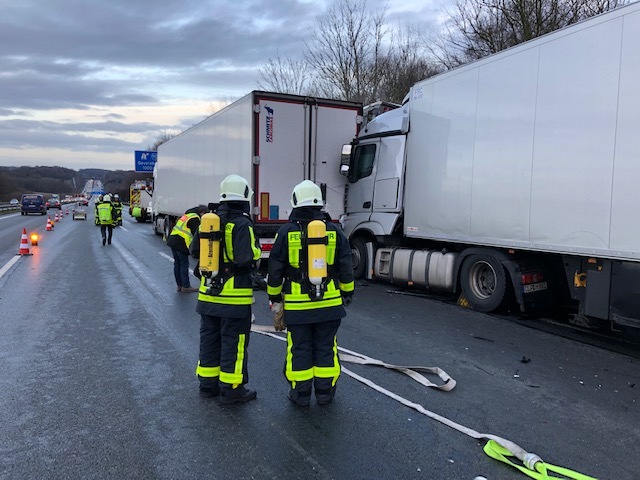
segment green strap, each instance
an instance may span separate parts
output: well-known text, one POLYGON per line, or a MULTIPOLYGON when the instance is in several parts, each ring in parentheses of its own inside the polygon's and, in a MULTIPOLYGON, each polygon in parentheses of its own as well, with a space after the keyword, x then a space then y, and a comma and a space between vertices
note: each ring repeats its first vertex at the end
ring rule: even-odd
POLYGON ((566 478, 577 480, 598 480, 593 477, 589 476, 561 467, 540 461, 535 463, 535 470, 532 470, 522 465, 517 464, 511 461, 508 457, 514 456, 510 451, 493 440, 489 440, 484 447, 485 453, 490 457, 505 463, 519 470, 526 475, 537 480, 554 480, 552 479, 562 480, 566 478), (563 477, 550 476, 547 472, 553 472, 563 475, 563 477))

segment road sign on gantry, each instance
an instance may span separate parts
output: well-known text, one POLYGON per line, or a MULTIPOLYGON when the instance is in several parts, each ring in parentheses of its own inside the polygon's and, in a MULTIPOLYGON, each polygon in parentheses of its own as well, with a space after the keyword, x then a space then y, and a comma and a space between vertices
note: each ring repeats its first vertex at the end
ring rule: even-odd
POLYGON ((153 172, 154 167, 157 159, 157 152, 153 151, 135 151, 135 172, 153 172))

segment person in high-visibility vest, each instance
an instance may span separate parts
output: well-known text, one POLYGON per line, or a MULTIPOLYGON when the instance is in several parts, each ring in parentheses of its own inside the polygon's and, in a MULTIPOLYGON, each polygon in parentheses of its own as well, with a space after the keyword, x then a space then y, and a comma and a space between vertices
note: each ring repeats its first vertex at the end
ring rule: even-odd
POLYGON ((123 225, 122 224, 122 204, 120 200, 120 198, 118 194, 114 194, 113 196, 112 203, 115 209, 115 226, 123 225))
POLYGON ((111 202, 111 196, 107 194, 103 196, 102 202, 96 205, 96 209, 97 219, 100 226, 103 247, 107 243, 110 245, 112 241, 113 227, 115 220, 115 210, 111 202))
POLYGON ((288 222, 279 229, 269 257, 267 287, 271 309, 275 313, 274 324, 277 330, 287 329, 287 349, 284 372, 290 386, 288 397, 295 405, 309 406, 313 387, 317 403, 321 405, 329 404, 333 400, 340 371, 337 344, 337 331, 346 312, 343 305, 350 305, 354 290, 354 280, 350 245, 344 234, 322 209, 324 205, 320 188, 310 180, 304 180, 293 189, 291 200, 293 209, 288 222))
POLYGON ((100 224, 98 213, 98 205, 103 202, 103 195, 101 194, 95 199, 94 210, 95 216, 94 221, 96 226, 99 226, 100 224))
MULTIPOLYGON (((251 274, 256 268, 256 263, 260 258, 261 249, 250 216, 250 203, 253 193, 246 179, 238 175, 229 175, 220 184, 220 204, 215 210, 220 226, 216 241, 221 242, 216 270, 212 272, 201 258, 200 237, 209 238, 210 233, 203 229, 205 222, 204 216, 198 235, 191 244, 191 255, 200 259, 201 279, 196 310, 201 316, 199 361, 196 370, 201 395, 205 397, 220 397, 220 403, 227 404, 247 402, 256 398, 256 391, 244 387, 248 380, 248 349, 250 336, 253 298, 253 284, 251 274)), ((204 258, 208 253, 203 251, 204 258)))
POLYGON ((166 241, 167 246, 171 248, 174 260, 174 266, 173 270, 178 292, 186 293, 197 292, 198 288, 192 287, 190 282, 189 267, 189 250, 194 236, 197 232, 200 224, 200 218, 207 210, 206 206, 200 205, 187 210, 177 221, 166 241))

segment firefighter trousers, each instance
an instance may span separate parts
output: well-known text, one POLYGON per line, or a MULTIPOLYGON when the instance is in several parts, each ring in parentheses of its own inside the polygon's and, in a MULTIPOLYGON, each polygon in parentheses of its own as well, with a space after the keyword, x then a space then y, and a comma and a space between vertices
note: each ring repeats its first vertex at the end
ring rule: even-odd
POLYGON ((342 320, 338 319, 329 321, 305 324, 297 324, 287 325, 287 354, 285 362, 284 373, 292 388, 297 395, 303 396, 310 395, 313 383, 316 394, 333 394, 340 372, 336 335, 342 320))
POLYGON ((235 388, 248 382, 248 372, 247 367, 248 353, 251 325, 251 313, 243 318, 233 318, 205 315, 201 315, 200 342, 199 362, 197 372, 201 387, 214 388, 219 384, 221 389, 230 388, 235 388))

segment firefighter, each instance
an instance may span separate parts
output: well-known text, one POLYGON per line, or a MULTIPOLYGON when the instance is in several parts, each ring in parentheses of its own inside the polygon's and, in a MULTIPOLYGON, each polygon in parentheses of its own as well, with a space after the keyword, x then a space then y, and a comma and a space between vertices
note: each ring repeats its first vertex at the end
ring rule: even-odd
POLYGON ((94 206, 94 214, 95 212, 94 221, 96 226, 99 226, 100 224, 98 212, 98 205, 103 202, 103 195, 101 194, 96 198, 94 206))
MULTIPOLYGON (((230 175, 220 183, 220 204, 216 210, 220 223, 219 241, 221 241, 219 263, 216 275, 204 271, 204 259, 198 263, 203 267, 196 311, 201 315, 199 362, 196 371, 200 386, 200 394, 205 397, 216 397, 219 393, 221 403, 226 404, 247 402, 256 398, 256 392, 245 387, 248 380, 247 359, 251 325, 251 306, 254 301, 251 275, 260 257, 260 248, 250 216, 250 201, 253 194, 246 180, 238 175, 230 175)), ((203 229, 206 214, 202 220, 198 236, 191 244, 192 257, 200 258, 200 235, 207 235, 203 229)))
POLYGON ((111 244, 113 231, 113 227, 115 220, 115 210, 111 202, 111 196, 107 194, 103 196, 103 197, 101 202, 96 205, 97 218, 100 226, 102 241, 102 245, 111 244))
POLYGON ((199 288, 191 287, 189 273, 189 250, 194 237, 200 225, 200 218, 207 210, 206 206, 200 205, 190 209, 185 212, 176 223, 167 239, 167 245, 171 248, 174 260, 174 275, 178 292, 186 293, 197 292, 199 288))
POLYGON ((114 194, 113 197, 112 203, 115 209, 115 226, 119 226, 122 225, 122 204, 120 200, 120 198, 118 194, 114 194))
POLYGON ((293 189, 291 200, 293 209, 288 222, 279 229, 269 257, 267 287, 271 309, 275 313, 274 324, 277 330, 287 329, 287 351, 284 369, 285 376, 291 386, 288 397, 294 404, 308 407, 313 387, 317 403, 321 405, 329 404, 333 400, 340 371, 336 335, 342 319, 346 314, 343 304, 349 305, 353 296, 354 284, 350 245, 343 233, 322 210, 323 204, 321 189, 311 181, 305 180, 293 189))

